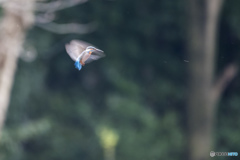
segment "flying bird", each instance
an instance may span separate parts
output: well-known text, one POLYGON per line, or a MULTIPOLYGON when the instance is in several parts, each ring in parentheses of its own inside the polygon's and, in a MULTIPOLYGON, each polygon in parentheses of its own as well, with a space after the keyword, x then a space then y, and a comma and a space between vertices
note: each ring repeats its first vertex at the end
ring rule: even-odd
POLYGON ((79 70, 81 70, 82 66, 83 66, 88 63, 92 62, 93 60, 97 60, 100 58, 104 57, 105 55, 102 50, 98 49, 90 44, 82 41, 76 40, 72 40, 70 43, 65 45, 66 50, 68 54, 71 58, 71 59, 75 61, 75 67, 79 70))

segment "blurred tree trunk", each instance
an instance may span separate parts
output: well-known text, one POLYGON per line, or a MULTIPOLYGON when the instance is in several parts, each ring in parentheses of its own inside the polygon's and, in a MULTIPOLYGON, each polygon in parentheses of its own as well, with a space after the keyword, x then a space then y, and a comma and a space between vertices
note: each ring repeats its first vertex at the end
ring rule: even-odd
POLYGON ((226 68, 221 76, 214 82, 214 73, 216 37, 218 20, 219 15, 223 0, 188 0, 188 13, 189 17, 188 34, 188 44, 187 44, 189 55, 189 76, 190 74, 189 89, 188 111, 189 133, 189 160, 205 160, 210 158, 210 152, 212 149, 212 132, 214 124, 214 120, 216 107, 217 102, 222 92, 226 86, 229 81, 233 78, 236 73, 237 67, 232 64, 227 67, 226 68))
POLYGON ((25 37, 26 31, 33 23, 34 19, 33 12, 34 0, 10 0, 2 2, 3 13, 3 17, 0 23, 0 78, 0 134, 4 123, 10 99, 10 94, 14 79, 15 69, 16 71, 17 62, 25 37))

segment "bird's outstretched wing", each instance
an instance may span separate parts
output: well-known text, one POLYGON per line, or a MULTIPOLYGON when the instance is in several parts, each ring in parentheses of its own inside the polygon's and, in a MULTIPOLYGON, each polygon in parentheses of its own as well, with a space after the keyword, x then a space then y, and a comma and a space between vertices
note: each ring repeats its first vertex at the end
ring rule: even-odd
POLYGON ((65 45, 66 50, 68 54, 71 58, 72 60, 76 61, 79 56, 87 47, 91 45, 91 44, 88 43, 83 41, 76 40, 72 40, 70 43, 65 45))
POLYGON ((91 55, 85 62, 85 63, 89 63, 95 60, 97 60, 103 57, 105 57, 105 54, 102 52, 98 51, 94 51, 91 55))

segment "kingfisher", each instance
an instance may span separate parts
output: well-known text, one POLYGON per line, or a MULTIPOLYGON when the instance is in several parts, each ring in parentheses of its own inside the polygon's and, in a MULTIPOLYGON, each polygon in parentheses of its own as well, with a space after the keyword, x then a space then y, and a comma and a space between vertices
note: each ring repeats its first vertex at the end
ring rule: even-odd
POLYGON ((75 67, 80 71, 82 67, 83 66, 87 63, 89 63, 93 61, 93 60, 97 60, 100 58, 104 57, 105 55, 102 50, 99 49, 86 42, 78 40, 72 40, 70 43, 65 45, 66 50, 68 54, 71 58, 71 59, 75 61, 75 67))

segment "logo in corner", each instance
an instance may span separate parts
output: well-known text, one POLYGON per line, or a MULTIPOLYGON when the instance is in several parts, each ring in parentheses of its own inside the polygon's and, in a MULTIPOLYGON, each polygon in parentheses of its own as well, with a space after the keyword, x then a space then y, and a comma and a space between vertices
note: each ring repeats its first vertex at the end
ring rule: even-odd
POLYGON ((215 156, 215 152, 213 151, 211 151, 210 154, 211 157, 214 157, 215 156))

